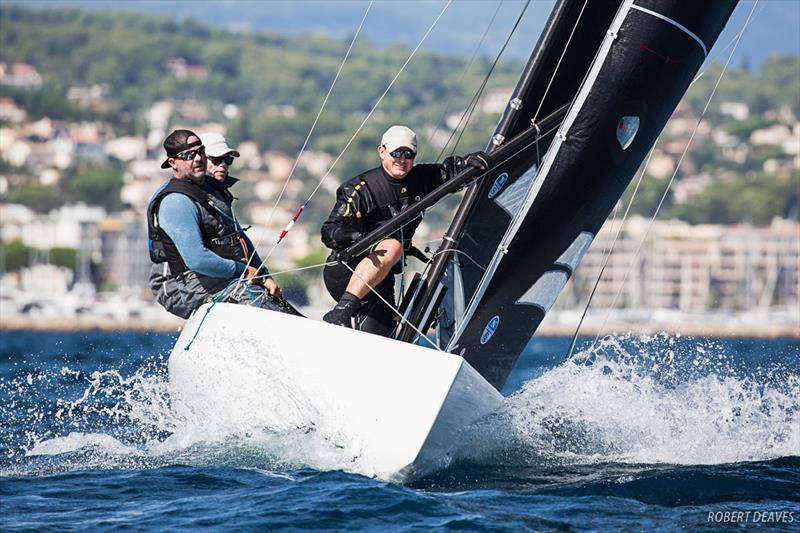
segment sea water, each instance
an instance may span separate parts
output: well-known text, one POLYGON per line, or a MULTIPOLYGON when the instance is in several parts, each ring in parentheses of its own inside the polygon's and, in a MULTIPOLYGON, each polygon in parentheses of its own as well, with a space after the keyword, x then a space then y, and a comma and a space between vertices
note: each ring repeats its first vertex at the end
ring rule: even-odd
POLYGON ((536 338, 525 352, 503 391, 507 398, 499 411, 462 432, 458 460, 447 469, 404 487, 359 475, 351 452, 315 434, 311 426, 286 420, 272 428, 232 428, 221 420, 193 420, 176 411, 170 393, 166 359, 176 337, 168 334, 0 332, 0 530, 172 530, 186 528, 221 530, 305 529, 322 530, 655 530, 683 529, 717 531, 721 528, 759 525, 794 532, 800 523, 800 346, 796 340, 700 339, 669 335, 614 335, 595 340, 581 338, 574 356, 565 361, 569 338, 536 338))

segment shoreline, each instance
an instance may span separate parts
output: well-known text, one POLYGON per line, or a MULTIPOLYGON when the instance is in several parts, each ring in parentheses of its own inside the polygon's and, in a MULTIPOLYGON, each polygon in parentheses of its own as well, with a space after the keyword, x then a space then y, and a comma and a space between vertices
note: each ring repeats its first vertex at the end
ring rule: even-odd
MULTIPOLYGON (((82 332, 140 332, 179 333, 186 320, 175 317, 168 317, 157 320, 136 318, 120 319, 91 317, 62 319, 22 316, 0 317, 0 332, 27 331, 82 332)), ((786 339, 800 339, 800 324, 780 324, 747 326, 739 323, 725 325, 716 323, 700 324, 696 322, 684 323, 653 321, 647 323, 615 321, 607 323, 602 329, 602 334, 650 334, 664 332, 670 334, 700 337, 786 339)), ((572 336, 577 326, 558 323, 546 320, 538 329, 536 334, 542 336, 572 336)), ((601 333, 599 324, 585 323, 580 330, 581 336, 593 336, 601 333)))

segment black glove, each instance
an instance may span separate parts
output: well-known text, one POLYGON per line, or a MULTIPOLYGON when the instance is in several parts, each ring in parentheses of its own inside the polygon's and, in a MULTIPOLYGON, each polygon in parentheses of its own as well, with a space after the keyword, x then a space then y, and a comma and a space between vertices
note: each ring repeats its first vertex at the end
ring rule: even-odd
POLYGON ((345 248, 359 239, 363 236, 361 232, 353 228, 339 227, 334 231, 332 237, 338 247, 345 248))
POLYGON ((473 167, 483 172, 484 172, 490 168, 492 163, 491 157, 486 153, 482 151, 478 151, 466 155, 465 161, 466 165, 473 167))
POLYGON ((469 167, 473 167, 484 173, 491 165, 491 159, 489 155, 482 151, 472 153, 468 154, 464 157, 456 156, 450 156, 444 159, 442 164, 447 174, 448 179, 464 171, 469 167))

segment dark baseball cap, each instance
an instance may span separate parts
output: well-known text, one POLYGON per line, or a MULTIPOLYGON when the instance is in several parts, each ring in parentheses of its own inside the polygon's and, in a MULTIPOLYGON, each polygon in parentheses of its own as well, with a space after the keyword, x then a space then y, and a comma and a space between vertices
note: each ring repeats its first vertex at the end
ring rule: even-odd
POLYGON ((161 164, 161 168, 169 168, 168 158, 174 157, 179 153, 190 148, 202 145, 200 138, 197 134, 189 130, 182 129, 178 129, 169 134, 165 140, 163 146, 167 155, 167 159, 161 164), (195 136, 198 140, 191 143, 187 143, 190 136, 195 136))

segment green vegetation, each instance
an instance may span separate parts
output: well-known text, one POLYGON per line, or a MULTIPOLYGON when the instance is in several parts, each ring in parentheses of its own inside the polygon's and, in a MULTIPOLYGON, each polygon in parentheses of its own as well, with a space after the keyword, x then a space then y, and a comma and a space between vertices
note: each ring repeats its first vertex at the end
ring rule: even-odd
POLYGON ((49 250, 38 250, 28 246, 18 240, 8 242, 0 243, 0 271, 5 272, 14 272, 34 264, 34 258, 42 259, 48 263, 54 265, 68 268, 73 270, 77 267, 78 251, 72 248, 56 247, 49 250))
MULTIPOLYGON (((770 110, 788 105, 796 116, 800 116, 800 57, 776 56, 765 60, 758 72, 752 72, 742 69, 738 70, 729 67, 713 101, 740 101, 748 104, 751 114, 760 115, 770 110)), ((708 68, 692 86, 686 97, 694 114, 699 116, 713 87, 716 83, 721 71, 721 65, 715 64, 708 68)))
MULTIPOLYGON (((300 148, 349 44, 320 36, 286 37, 269 33, 234 33, 213 29, 189 19, 182 22, 132 13, 90 12, 73 9, 34 9, 10 5, 0 5, 3 30, 0 34, 0 61, 31 63, 44 75, 45 83, 40 96, 26 96, 21 103, 32 106, 32 116, 47 114, 53 118, 74 118, 78 111, 64 98, 66 87, 107 84, 116 129, 144 134, 143 111, 156 100, 197 100, 219 110, 222 103, 232 103, 240 107, 240 115, 229 122, 229 141, 256 140, 263 150, 278 150, 291 154, 300 148), (169 72, 168 61, 180 58, 190 65, 204 65, 208 70, 208 75, 178 77, 169 72), (293 114, 282 115, 281 106, 293 106, 293 114)), ((420 51, 377 109, 383 117, 364 129, 335 170, 341 175, 354 174, 374 164, 374 140, 385 123, 401 120, 410 124, 423 124, 444 113, 444 104, 450 101, 450 111, 464 107, 490 67, 489 59, 478 59, 458 84, 467 64, 467 59, 420 51)), ((359 41, 351 54, 312 139, 312 147, 338 153, 397 72, 411 50, 397 46, 378 48, 365 41, 359 41)), ((521 65, 498 65, 488 88, 514 86, 521 65)), ((466 149, 483 147, 488 136, 482 130, 476 139, 468 134, 461 145, 466 149)))
MULTIPOLYGON (((190 126, 210 120, 225 123, 230 144, 254 139, 262 150, 277 150, 293 156, 301 146, 349 43, 318 36, 287 37, 271 33, 235 33, 214 29, 189 19, 182 21, 130 13, 76 10, 68 8, 42 9, 0 4, 0 61, 32 63, 44 77, 44 85, 38 92, 0 87, 0 96, 9 96, 24 106, 31 120, 46 116, 63 121, 102 120, 111 123, 115 134, 146 134, 145 111, 157 100, 175 101, 179 109, 172 122, 190 126), (66 98, 68 88, 104 85, 107 94, 102 113, 81 108, 66 98), (208 119, 180 113, 181 104, 198 101, 210 111, 208 119), (201 67, 193 74, 177 75, 170 66, 176 60, 201 67), (221 109, 228 103, 238 106, 239 115, 225 120, 221 109)), ((714 132, 721 131, 749 147, 746 157, 734 161, 710 138, 697 137, 675 181, 704 171, 713 178, 706 190, 684 203, 676 205, 671 192, 667 195, 658 217, 676 217, 692 222, 768 224, 774 216, 797 217, 798 173, 783 177, 763 173, 766 159, 788 160, 778 146, 748 146, 752 132, 784 121, 778 111, 785 107, 800 117, 800 57, 775 57, 765 60, 758 72, 729 68, 704 119, 714 132), (719 111, 721 102, 743 102, 749 107, 750 117, 737 122, 719 111)), ((334 168, 334 173, 343 179, 376 165, 375 144, 386 124, 403 121, 419 130, 421 160, 432 161, 441 155, 426 140, 423 129, 435 125, 441 116, 464 108, 490 66, 490 59, 479 59, 466 71, 467 59, 420 51, 334 168)), ((315 130, 309 149, 339 154, 411 51, 401 46, 379 48, 364 40, 357 42, 315 130)), ((105 166, 72 168, 55 188, 16 182, 0 200, 23 204, 43 213, 67 201, 82 201, 114 210, 121 208, 119 193, 124 169, 118 161, 105 166)), ((484 147, 498 117, 475 114, 455 151, 461 153, 484 147)), ((692 85, 684 100, 695 117, 700 115, 722 68, 714 64, 692 85)), ((652 217, 668 183, 646 175, 632 207, 632 212, 652 217)), ((521 64, 499 64, 486 90, 514 87, 521 64)), ((457 200, 454 195, 429 211, 427 221, 436 225, 445 225, 457 200)), ((315 225, 326 217, 331 204, 319 199, 308 206, 303 222, 315 225)), ((317 181, 299 168, 295 175, 310 191, 317 181)), ((238 191, 243 207, 254 198, 244 182, 238 191)), ((0 172, 25 174, 0 159, 0 172)), ((633 184, 622 198, 626 205, 632 194, 633 184)), ((325 258, 313 256, 308 264, 319 264, 325 258)))
POLYGON ((729 224, 744 222, 760 226, 768 225, 774 217, 797 218, 800 207, 800 172, 794 171, 789 178, 782 178, 764 173, 741 176, 729 181, 716 181, 691 201, 673 206, 666 211, 666 216, 681 219, 694 224, 706 223, 729 224))
POLYGON ((15 240, 13 241, 0 243, 0 258, 2 261, 3 272, 15 272, 30 265, 33 249, 25 245, 21 241, 15 240))
POLYGON ((44 186, 36 184, 28 184, 12 188, 5 194, 0 195, 0 201, 25 205, 40 213, 45 213, 62 205, 67 201, 82 203, 101 206, 110 211, 118 210, 122 205, 120 198, 120 191, 122 184, 122 170, 113 166, 103 166, 101 167, 77 167, 74 172, 63 179, 56 186, 44 186))
POLYGON ((88 168, 80 171, 69 179, 65 186, 66 196, 70 201, 102 206, 109 211, 118 210, 122 205, 120 198, 120 190, 122 186, 122 176, 120 170, 110 166, 88 168))

